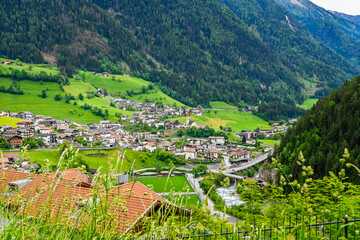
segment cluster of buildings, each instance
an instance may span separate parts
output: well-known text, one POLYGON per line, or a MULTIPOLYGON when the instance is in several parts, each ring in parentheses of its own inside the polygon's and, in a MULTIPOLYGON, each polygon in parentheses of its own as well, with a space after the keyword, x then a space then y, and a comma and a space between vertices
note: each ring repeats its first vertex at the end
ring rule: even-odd
MULTIPOLYGON (((25 138, 41 138, 47 148, 62 144, 66 140, 75 146, 80 147, 84 146, 84 142, 89 147, 94 145, 104 147, 118 147, 130 149, 137 151, 143 151, 154 152, 158 149, 166 150, 177 156, 184 156, 185 159, 219 161, 225 159, 237 162, 250 160, 251 155, 249 147, 243 147, 226 142, 225 138, 214 136, 207 138, 188 138, 185 142, 183 138, 166 138, 164 131, 144 132, 132 132, 124 130, 124 125, 121 123, 113 123, 109 121, 99 121, 101 123, 81 124, 68 120, 58 120, 40 115, 34 115, 30 112, 12 113, 5 111, 0 111, 0 117, 8 116, 25 120, 18 123, 17 129, 7 125, 0 126, 0 136, 7 140, 13 148, 21 146, 25 138), (176 141, 184 142, 180 145, 176 145, 176 141)), ((171 121, 163 124, 166 129, 176 129, 189 126, 194 126, 194 122, 189 120, 189 111, 186 123, 182 123, 171 121)), ((140 113, 138 118, 146 120, 140 113)))
MULTIPOLYGON (((116 98, 113 99, 105 97, 104 100, 111 102, 115 104, 117 108, 124 110, 127 110, 130 106, 130 108, 135 110, 136 111, 140 111, 140 115, 147 115, 148 118, 159 119, 159 118, 163 118, 166 116, 170 117, 175 116, 184 116, 185 112, 185 109, 183 108, 166 105, 162 108, 160 108, 153 102, 136 102, 135 100, 116 98)), ((194 115, 201 116, 203 115, 204 110, 201 106, 196 108, 191 108, 190 113, 194 115)), ((100 88, 98 91, 101 90, 100 88)))
MULTIPOLYGON (((184 153, 185 159, 192 160, 207 160, 217 162, 226 161, 231 163, 236 164, 247 162, 255 157, 251 152, 256 148, 249 146, 244 146, 228 143, 224 137, 218 136, 211 136, 206 139, 200 138, 188 139, 188 143, 184 147, 184 153)), ((178 153, 179 155, 183 153, 178 153)))

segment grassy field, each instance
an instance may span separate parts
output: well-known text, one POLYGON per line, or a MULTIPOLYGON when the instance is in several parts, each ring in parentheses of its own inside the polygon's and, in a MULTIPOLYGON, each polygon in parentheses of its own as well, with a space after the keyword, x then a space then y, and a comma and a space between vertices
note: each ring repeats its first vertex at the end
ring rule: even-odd
MULTIPOLYGON (((52 117, 59 120, 67 119, 79 122, 79 123, 98 122, 103 118, 93 115, 89 110, 82 110, 79 105, 75 106, 72 104, 66 104, 65 100, 57 101, 54 100, 55 95, 59 93, 65 95, 60 89, 58 83, 46 82, 42 86, 40 82, 26 81, 27 80, 19 82, 21 88, 24 92, 24 95, 15 95, 7 93, 0 93, 0 109, 14 112, 29 111, 35 114, 39 114, 52 117), (38 96, 44 89, 48 89, 47 94, 47 98, 42 98, 38 96)), ((0 85, 7 87, 12 83, 12 80, 8 78, 0 78, 0 85)))
POLYGON ((317 98, 308 98, 310 99, 306 99, 303 104, 299 105, 296 105, 299 107, 303 109, 307 110, 311 109, 314 104, 316 104, 319 99, 317 98))
POLYGON ((280 141, 278 140, 276 140, 262 139, 263 140, 259 139, 258 142, 266 144, 271 146, 275 146, 275 145, 280 143, 280 141))
MULTIPOLYGON (((78 153, 89 167, 89 168, 96 169, 102 166, 101 172, 106 173, 110 167, 115 168, 118 158, 119 150, 112 150, 108 151, 104 150, 93 150, 89 151, 82 151, 78 153), (91 154, 101 154, 102 152, 108 155, 103 157, 97 156, 85 156, 91 154)), ((126 149, 122 149, 121 152, 125 154, 125 159, 122 161, 120 161, 117 170, 119 172, 123 172, 129 170, 134 163, 134 170, 145 168, 154 167, 157 161, 156 155, 152 153, 138 152, 132 150, 126 149)), ((32 161, 43 165, 46 158, 50 161, 52 166, 56 166, 58 162, 60 156, 58 152, 50 150, 50 151, 28 151, 31 161, 32 161)), ((166 163, 161 164, 165 167, 166 163)))
MULTIPOLYGON (((143 86, 147 87, 151 83, 142 79, 115 75, 115 79, 91 75, 91 73, 85 73, 85 82, 81 80, 82 71, 80 75, 70 79, 70 85, 63 87, 65 92, 60 91, 60 86, 56 83, 44 82, 41 86, 41 82, 25 81, 18 82, 25 94, 23 95, 16 95, 5 93, 0 93, 0 109, 14 112, 29 111, 35 114, 39 114, 52 117, 59 120, 67 119, 83 123, 99 122, 103 118, 93 115, 90 110, 84 110, 80 107, 86 103, 94 107, 100 108, 109 112, 109 120, 114 122, 120 120, 114 115, 118 112, 131 116, 134 112, 124 111, 110 106, 110 103, 98 97, 87 99, 86 91, 94 91, 98 88, 107 88, 108 91, 117 93, 118 92, 124 94, 132 89, 137 93, 141 91, 143 86), (76 98, 81 92, 85 98, 83 101, 77 100, 69 102, 72 104, 66 104, 64 99, 60 101, 55 101, 54 96, 59 93, 64 97, 65 93, 73 94, 76 98), (47 93, 48 97, 44 99, 40 97, 41 91, 48 89, 47 93), (75 101, 78 105, 73 105, 75 101)), ((178 106, 184 106, 184 105, 168 96, 161 91, 155 86, 153 90, 149 90, 144 94, 136 94, 130 98, 142 102, 146 100, 155 101, 178 106)), ((45 71, 46 73, 59 74, 58 69, 47 65, 30 65, 23 62, 23 66, 14 66, 0 65, 0 71, 4 73, 10 73, 13 69, 24 70, 28 72, 36 72, 45 71)), ((11 78, 0 78, 0 86, 9 87, 12 82, 11 78)), ((0 59, 3 61, 8 59, 0 59)))
MULTIPOLYGON (((43 71, 47 73, 58 74, 59 72, 60 71, 56 68, 58 67, 53 67, 49 65, 39 64, 34 64, 20 63, 23 65, 21 66, 13 65, 15 66, 9 65, 5 65, 1 64, 0 66, 0 70, 5 73, 6 72, 10 72, 12 69, 23 70, 31 72, 38 72, 43 71), (30 69, 31 67, 31 71, 30 69)), ((6 61, 9 59, 0 58, 1 61, 6 61)), ((11 60, 9 60, 13 62, 15 61, 11 60)))
MULTIPOLYGON (((234 132, 238 132, 244 130, 253 130, 257 128, 270 129, 271 127, 267 122, 251 113, 240 111, 216 110, 209 110, 204 112, 204 116, 190 116, 190 119, 198 124, 206 125, 218 130, 220 129, 220 126, 227 127, 231 127, 234 132)), ((180 122, 185 122, 187 117, 181 117, 174 119, 180 122)))
POLYGON ((190 185, 185 177, 146 177, 142 178, 135 178, 135 181, 136 180, 147 186, 151 185, 153 190, 156 192, 169 192, 173 190, 175 192, 185 192, 189 191, 190 192, 194 192, 194 190, 190 185))
POLYGON ((237 107, 230 105, 224 102, 218 101, 211 101, 210 103, 210 107, 212 108, 227 109, 237 109, 237 107))
MULTIPOLYGON (((100 75, 93 75, 88 72, 85 75, 85 81, 91 85, 97 88, 106 88, 109 92, 121 94, 125 94, 128 91, 134 91, 135 95, 134 95, 129 98, 139 102, 143 102, 146 100, 154 102, 161 102, 164 104, 175 105, 180 107, 185 105, 168 96, 161 91, 155 86, 153 90, 147 90, 147 93, 142 94, 141 92, 143 87, 147 88, 151 83, 140 78, 130 77, 118 75, 114 75, 111 77, 104 77, 100 75)), ((80 75, 85 73, 81 72, 80 75)))
POLYGON ((16 123, 25 121, 22 119, 7 117, 0 117, 0 126, 5 125, 9 125, 13 127, 14 128, 18 127, 17 126, 17 124, 16 123))

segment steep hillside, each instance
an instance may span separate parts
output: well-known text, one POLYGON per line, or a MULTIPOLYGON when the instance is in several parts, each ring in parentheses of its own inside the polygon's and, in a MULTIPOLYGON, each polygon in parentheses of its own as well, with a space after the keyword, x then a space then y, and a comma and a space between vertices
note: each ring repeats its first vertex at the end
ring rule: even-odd
POLYGON ((360 26, 351 21, 345 19, 336 15, 329 11, 327 11, 308 0, 276 0, 274 1, 286 8, 296 19, 302 23, 303 27, 309 31, 313 36, 316 39, 324 43, 346 58, 359 65, 360 65, 360 26))
POLYGON ((292 72, 296 72, 300 80, 304 93, 311 95, 318 89, 323 88, 333 88, 339 86, 339 80, 344 81, 350 78, 347 72, 355 73, 355 66, 352 65, 339 55, 324 45, 314 40, 311 36, 291 14, 272 0, 217 0, 230 9, 251 28, 258 37, 272 49, 276 51, 287 64, 287 66, 291 66, 292 72))
MULTIPOLYGON (((146 0, 81 0, 77 1, 69 0, 20 0, 8 1, 0 0, 0 39, 0 55, 29 62, 42 62, 44 57, 49 61, 58 65, 62 73, 71 76, 76 68, 85 69, 99 72, 108 71, 121 74, 126 72, 157 84, 164 93, 190 106, 203 105, 208 107, 211 101, 223 101, 234 104, 245 103, 252 105, 269 102, 282 102, 292 106, 303 101, 304 86, 312 79, 316 78, 316 84, 312 85, 315 90, 318 83, 320 88, 337 86, 358 70, 333 53, 324 51, 320 46, 313 44, 304 49, 287 43, 285 47, 273 47, 282 45, 289 40, 278 35, 273 44, 256 36, 252 30, 229 9, 214 0, 184 0, 172 1, 158 0, 154 1, 146 0), (310 54, 308 59, 303 56, 315 49, 316 54, 310 54)), ((297 29, 296 22, 289 20, 297 29)))
POLYGON ((338 16, 354 23, 358 25, 360 25, 360 15, 349 15, 347 14, 334 11, 330 11, 335 15, 338 16))
MULTIPOLYGON (((301 150, 306 160, 306 165, 312 166, 314 170, 315 178, 320 178, 326 175, 331 171, 336 173, 340 171, 341 167, 339 160, 342 156, 346 147, 350 153, 350 161, 358 167, 360 162, 360 100, 359 88, 360 84, 360 76, 345 84, 338 90, 334 90, 325 99, 320 99, 304 117, 300 118, 296 125, 288 130, 287 134, 282 140, 280 145, 277 150, 277 154, 285 168, 287 173, 291 173, 301 179, 301 170, 298 165, 297 161, 301 150)), ((350 181, 359 182, 358 174, 349 168, 347 175, 350 181)))

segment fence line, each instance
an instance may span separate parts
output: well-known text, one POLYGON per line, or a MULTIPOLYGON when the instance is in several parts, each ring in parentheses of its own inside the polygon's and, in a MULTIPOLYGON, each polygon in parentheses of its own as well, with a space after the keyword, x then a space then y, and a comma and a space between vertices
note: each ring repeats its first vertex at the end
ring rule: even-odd
MULTIPOLYGON (((302 236, 299 236, 298 232, 300 227, 303 226, 304 231, 303 232, 307 234, 307 239, 316 239, 319 237, 325 237, 328 239, 336 239, 339 237, 344 237, 347 239, 360 239, 360 225, 355 226, 357 222, 360 222, 360 219, 349 220, 348 216, 346 215, 343 220, 338 219, 337 221, 324 222, 324 218, 322 222, 318 223, 318 218, 316 215, 316 223, 301 224, 301 221, 298 225, 298 220, 297 215, 295 218, 296 224, 292 226, 277 227, 273 227, 260 229, 253 226, 251 230, 242 230, 238 228, 236 231, 228 231, 221 226, 220 232, 210 232, 195 230, 187 236, 179 236, 178 239, 223 239, 225 236, 225 239, 231 239, 235 240, 240 239, 280 239, 277 236, 273 236, 274 232, 281 230, 285 232, 285 235, 291 233, 291 229, 296 229, 294 233, 295 235, 295 239, 301 239, 302 236), (310 235, 314 232, 314 236, 310 235), (286 233, 286 230, 290 231, 286 233)), ((284 237, 283 233, 280 234, 284 237)))

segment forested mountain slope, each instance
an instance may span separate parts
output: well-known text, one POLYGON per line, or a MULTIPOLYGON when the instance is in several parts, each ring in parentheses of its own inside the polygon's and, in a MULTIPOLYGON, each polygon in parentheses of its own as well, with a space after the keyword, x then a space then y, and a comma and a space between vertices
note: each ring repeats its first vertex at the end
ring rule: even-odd
MULTIPOLYGON (((297 164, 299 153, 302 152, 306 160, 306 165, 312 166, 315 174, 314 177, 319 178, 328 175, 329 171, 338 172, 341 168, 339 160, 342 156, 346 147, 349 151, 351 156, 349 161, 359 166, 360 160, 360 92, 360 75, 352 80, 346 83, 338 90, 334 90, 325 98, 318 101, 317 103, 304 117, 300 118, 296 125, 289 129, 277 150, 277 154, 289 175, 291 173, 301 180, 301 170, 297 164)), ((346 175, 350 177, 350 181, 359 182, 358 174, 353 169, 349 169, 346 175)))
POLYGON ((334 11, 330 11, 335 15, 345 19, 358 25, 360 25, 360 15, 349 15, 347 14, 334 11))
POLYGON ((346 58, 359 65, 360 63, 360 25, 348 20, 322 8, 307 0, 274 0, 279 4, 286 8, 303 26, 306 29, 312 34, 315 39, 322 42, 330 47, 346 58))
MULTIPOLYGON (((31 62, 43 62, 43 56, 54 56, 63 73, 71 75, 76 67, 99 72, 108 71, 115 73, 131 72, 131 74, 159 84, 164 92, 188 105, 194 106, 200 104, 208 106, 211 99, 235 104, 243 102, 254 105, 270 102, 280 102, 294 106, 296 102, 302 102, 304 85, 298 79, 315 79, 320 88, 337 86, 357 72, 355 67, 331 51, 327 51, 318 43, 298 45, 289 42, 291 38, 280 35, 287 35, 287 30, 272 38, 270 33, 277 20, 270 25, 266 37, 259 37, 231 10, 214 0, 104 0, 46 0, 18 0, 10 1, 0 0, 0 56, 31 62), (316 51, 308 56, 307 52, 316 51), (300 49, 305 46, 309 48, 300 49)), ((303 32, 294 20, 290 20, 299 31, 303 32)), ((302 38, 298 41, 305 41, 306 33, 302 33, 302 38)), ((265 21, 262 17, 257 21, 265 21)), ((256 6, 254 1, 249 3, 256 6)))
POLYGON ((253 32, 261 38, 263 42, 276 51, 291 67, 292 71, 297 73, 299 77, 310 81, 319 88, 332 88, 339 87, 339 80, 346 80, 347 75, 346 72, 356 73, 356 68, 329 48, 319 42, 315 41, 311 36, 291 14, 285 9, 277 4, 272 0, 217 0, 230 9, 253 30, 253 32), (339 68, 343 70, 339 72, 339 68))

